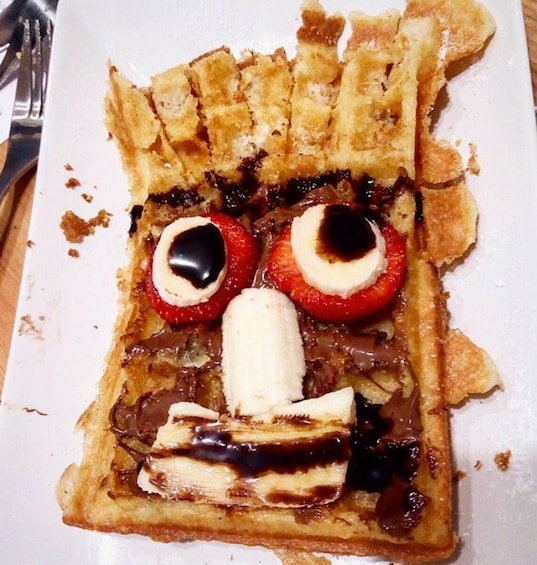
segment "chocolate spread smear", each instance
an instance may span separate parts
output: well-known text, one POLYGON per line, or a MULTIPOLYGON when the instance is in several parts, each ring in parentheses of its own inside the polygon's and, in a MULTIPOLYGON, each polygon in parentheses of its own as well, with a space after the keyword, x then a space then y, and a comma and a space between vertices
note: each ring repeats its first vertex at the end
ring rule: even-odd
POLYGON ((346 358, 346 364, 354 366, 359 372, 368 372, 374 369, 396 369, 400 364, 402 357, 402 350, 397 339, 386 340, 383 333, 366 333, 354 332, 349 326, 341 325, 321 325, 308 316, 301 316, 301 329, 306 357, 306 361, 323 361, 336 356, 346 358))
POLYGON ((164 424, 167 420, 169 408, 174 403, 180 400, 178 392, 173 390, 164 390, 143 395, 132 405, 126 404, 121 396, 116 402, 109 416, 112 430, 116 435, 123 439, 133 438, 138 440, 149 448, 155 440, 158 428, 164 424))
POLYGON ((124 356, 124 363, 128 363, 133 357, 144 355, 153 355, 158 352, 178 356, 193 349, 200 350, 208 356, 209 360, 215 363, 220 363, 222 346, 221 329, 218 324, 201 324, 178 326, 168 325, 158 333, 148 338, 135 343, 126 349, 124 356))
MULTIPOLYGON (((428 499, 416 489, 414 479, 419 465, 421 446, 417 386, 414 393, 407 397, 397 390, 385 405, 372 404, 359 394, 355 394, 357 419, 351 435, 351 454, 346 481, 346 488, 379 493, 376 515, 379 526, 392 536, 406 536, 419 522, 423 508, 428 499)), ((169 389, 149 392, 128 404, 126 391, 119 397, 110 414, 110 424, 118 442, 133 458, 136 463, 141 462, 156 438, 157 429, 166 422, 170 405, 179 401, 194 401, 223 413, 226 409, 222 391, 220 382, 222 342, 220 324, 218 319, 215 323, 178 326, 166 325, 159 333, 129 346, 124 354, 124 365, 137 362, 158 363, 161 356, 179 359, 194 348, 207 356, 207 363, 201 367, 177 367, 176 383, 169 389)), ((391 202, 405 180, 391 187, 381 187, 368 177, 353 180, 344 170, 313 179, 301 179, 284 187, 257 186, 251 182, 246 186, 216 186, 224 195, 225 211, 241 218, 249 225, 261 248, 261 260, 252 286, 262 287, 273 286, 266 269, 268 257, 275 241, 291 220, 312 204, 330 204, 343 201, 353 202, 370 214, 382 214, 383 209, 391 202)), ((297 308, 307 367, 304 389, 307 398, 319 396, 337 387, 339 376, 346 373, 366 376, 375 370, 386 370, 396 375, 411 374, 404 340, 396 336, 390 339, 382 332, 365 332, 360 326, 323 324, 297 308)), ((173 207, 178 199, 176 191, 157 204, 173 207)), ((251 178, 249 171, 243 171, 245 177, 251 178)), ((181 199, 181 206, 189 206, 181 199)))
POLYGON ((397 477, 395 477, 391 484, 383 491, 377 503, 375 511, 379 522, 385 531, 394 536, 405 536, 419 524, 423 510, 429 499, 418 491, 415 486, 397 477))
POLYGON ((350 488, 380 493, 376 508, 376 515, 379 525, 392 536, 405 536, 418 524, 423 508, 427 503, 428 499, 418 491, 413 482, 419 466, 421 446, 420 439, 421 428, 417 403, 418 399, 417 389, 407 397, 397 390, 386 404, 369 404, 361 394, 355 394, 356 410, 356 423, 352 432, 351 441, 352 453, 347 473, 346 482, 350 488))

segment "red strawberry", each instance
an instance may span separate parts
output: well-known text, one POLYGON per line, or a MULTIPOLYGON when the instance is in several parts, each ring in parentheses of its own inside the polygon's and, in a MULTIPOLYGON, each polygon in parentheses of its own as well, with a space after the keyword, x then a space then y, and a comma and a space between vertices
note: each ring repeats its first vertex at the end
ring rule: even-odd
POLYGON ((226 247, 227 273, 219 289, 205 302, 189 306, 177 306, 167 303, 160 295, 153 282, 152 270, 154 250, 151 254, 145 279, 147 292, 151 305, 163 319, 170 323, 181 324, 206 321, 214 319, 221 315, 232 298, 244 288, 250 285, 257 267, 258 255, 258 246, 253 236, 241 223, 227 215, 219 213, 212 213, 207 215, 220 230, 224 239, 226 247))
POLYGON ((404 240, 390 223, 381 227, 381 232, 385 240, 387 267, 386 271, 380 275, 373 285, 357 292, 346 298, 338 296, 325 294, 307 283, 300 272, 293 255, 291 244, 291 226, 287 227, 273 247, 268 264, 268 273, 278 289, 286 293, 305 310, 320 320, 325 322, 342 323, 349 322, 375 313, 387 306, 394 297, 402 285, 406 269, 406 250, 404 240))

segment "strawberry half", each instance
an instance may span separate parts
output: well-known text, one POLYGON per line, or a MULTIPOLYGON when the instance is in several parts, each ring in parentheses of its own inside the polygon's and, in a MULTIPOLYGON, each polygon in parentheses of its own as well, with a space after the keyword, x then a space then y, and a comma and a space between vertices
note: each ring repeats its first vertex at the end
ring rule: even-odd
POLYGON ((170 304, 162 298, 153 282, 153 259, 155 246, 151 254, 145 278, 145 284, 147 295, 152 306, 165 321, 175 324, 182 324, 212 320, 220 316, 224 311, 231 299, 243 289, 250 285, 257 267, 258 255, 258 246, 253 236, 241 223, 227 215, 219 213, 211 213, 206 215, 220 230, 225 242, 226 249, 227 271, 220 287, 207 301, 188 306, 178 306, 170 304))
POLYGON ((377 313, 387 306, 395 296, 403 283, 406 270, 406 251, 405 242, 392 225, 386 223, 380 229, 385 240, 387 267, 385 272, 381 274, 371 286, 357 292, 346 298, 334 295, 328 295, 308 284, 304 279, 295 261, 291 245, 291 224, 286 228, 273 247, 268 263, 268 273, 278 289, 286 293, 306 311, 321 321, 336 323, 345 323, 377 313))

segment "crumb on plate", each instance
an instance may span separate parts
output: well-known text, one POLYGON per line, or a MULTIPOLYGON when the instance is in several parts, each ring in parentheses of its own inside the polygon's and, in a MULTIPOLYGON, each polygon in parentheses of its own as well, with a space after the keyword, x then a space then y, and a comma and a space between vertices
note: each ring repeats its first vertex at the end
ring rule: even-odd
POLYGON ((510 450, 505 450, 507 451, 497 453, 494 458, 494 461, 498 469, 503 472, 507 471, 509 469, 511 461, 511 455, 512 455, 510 450))
POLYGON ((474 175, 479 175, 481 169, 478 160, 477 151, 477 147, 474 143, 470 143, 469 146, 470 152, 470 156, 468 161, 466 170, 470 173, 474 175))
POLYGON ((71 177, 66 181, 65 186, 70 189, 73 189, 77 187, 81 186, 81 181, 74 177, 71 177))
POLYGON ((72 211, 68 210, 63 215, 61 219, 60 226, 64 234, 67 241, 71 243, 81 243, 88 235, 93 235, 97 226, 108 228, 112 214, 111 214, 105 210, 100 210, 96 216, 88 220, 83 219, 72 211))

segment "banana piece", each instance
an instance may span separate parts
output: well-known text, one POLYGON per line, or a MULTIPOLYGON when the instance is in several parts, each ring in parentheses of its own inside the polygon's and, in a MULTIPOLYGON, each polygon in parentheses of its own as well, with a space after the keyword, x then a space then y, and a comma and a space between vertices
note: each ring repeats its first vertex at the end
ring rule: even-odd
POLYGON ((340 496, 344 483, 350 452, 350 435, 355 416, 354 393, 351 386, 320 397, 278 407, 264 414, 236 419, 224 416, 193 403, 177 403, 171 407, 167 423, 159 429, 156 440, 139 474, 138 483, 143 490, 171 499, 181 499, 218 504, 247 506, 302 507, 332 502, 340 496))
POLYGON ((354 425, 355 418, 354 389, 349 386, 342 389, 328 393, 318 398, 313 398, 296 402, 287 406, 277 406, 266 415, 258 417, 262 419, 265 417, 273 419, 278 416, 290 417, 299 416, 303 416, 312 420, 322 422, 326 424, 332 421, 338 421, 344 424, 354 425))
MULTIPOLYGON (((200 216, 193 217, 182 217, 167 225, 163 230, 154 252, 152 268, 153 283, 159 294, 167 303, 175 306, 184 307, 199 304, 207 301, 220 287, 227 271, 227 262, 220 270, 215 280, 195 286, 188 277, 174 272, 170 266, 171 256, 171 250, 175 240, 181 235, 209 225, 213 226, 215 230, 219 229, 209 218, 200 216)), ((188 269, 193 270, 197 268, 195 258, 187 256, 181 258, 188 269)), ((204 256, 200 241, 197 248, 197 254, 204 256)))
POLYGON ((264 413, 279 405, 286 405, 303 398, 302 381, 306 369, 302 342, 294 305, 288 297, 276 290, 267 288, 247 288, 230 302, 223 316, 222 325, 222 367, 224 392, 229 412, 234 416, 255 415, 264 413))
POLYGON ((294 219, 291 230, 291 247, 295 261, 304 279, 307 283, 325 294, 339 296, 346 298, 359 291, 372 285, 387 267, 385 241, 378 227, 372 222, 358 214, 348 206, 333 206, 321 204, 309 208, 300 216, 294 219))

